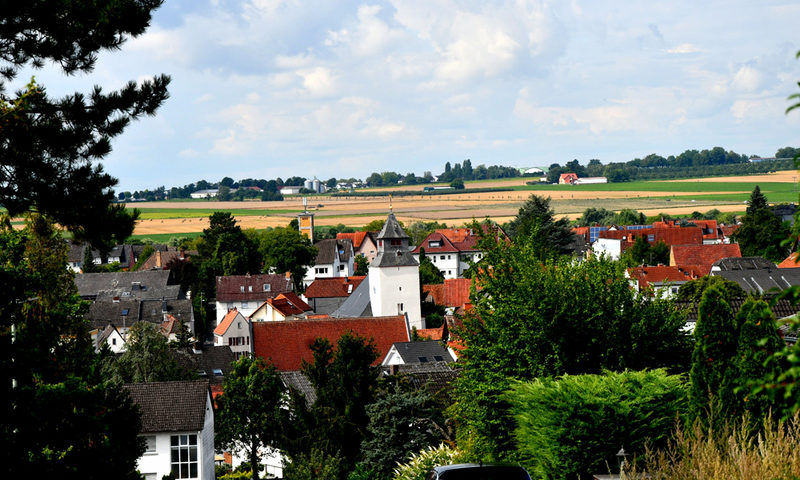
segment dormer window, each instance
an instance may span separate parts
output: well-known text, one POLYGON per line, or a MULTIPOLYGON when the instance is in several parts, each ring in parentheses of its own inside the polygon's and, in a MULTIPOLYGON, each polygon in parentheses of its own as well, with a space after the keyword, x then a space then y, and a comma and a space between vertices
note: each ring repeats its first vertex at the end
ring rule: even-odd
POLYGON ((240 292, 243 293, 244 293, 245 289, 246 288, 242 285, 241 287, 240 285, 240 292))
POLYGON ((270 292, 271 290, 271 284, 263 284, 263 291, 266 292, 270 292))
POLYGON ((252 286, 248 286, 248 291, 251 292, 253 291, 253 287, 252 286))
POLYGON ((440 240, 432 240, 430 241, 429 242, 429 247, 432 248, 442 247, 442 241, 440 240))

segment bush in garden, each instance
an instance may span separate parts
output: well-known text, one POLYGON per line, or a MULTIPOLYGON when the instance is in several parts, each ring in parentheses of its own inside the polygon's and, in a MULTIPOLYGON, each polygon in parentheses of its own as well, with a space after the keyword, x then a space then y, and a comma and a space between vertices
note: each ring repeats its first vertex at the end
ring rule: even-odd
POLYGON ((437 447, 431 447, 412 456, 409 461, 398 466, 394 471, 394 475, 393 480, 425 480, 425 476, 433 467, 457 463, 462 463, 467 461, 465 454, 444 444, 442 444, 437 447))
POLYGON ((547 378, 515 384, 506 396, 517 422, 516 439, 522 461, 534 478, 582 478, 594 473, 609 473, 609 465, 616 465, 616 453, 622 445, 628 453, 643 455, 647 445, 664 446, 675 425, 677 416, 686 408, 686 388, 681 376, 669 375, 663 370, 651 370, 547 378))

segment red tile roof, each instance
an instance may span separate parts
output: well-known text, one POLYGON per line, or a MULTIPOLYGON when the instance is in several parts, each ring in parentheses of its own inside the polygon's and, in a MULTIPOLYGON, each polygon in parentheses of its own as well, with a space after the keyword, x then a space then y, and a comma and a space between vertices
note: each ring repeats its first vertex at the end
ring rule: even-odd
POLYGON ((350 277, 319 278, 313 281, 306 290, 305 294, 306 298, 323 298, 346 297, 356 290, 365 277, 363 276, 354 276, 350 277))
POLYGON ((800 268, 800 263, 798 263, 798 252, 794 252, 788 256, 788 257, 778 264, 778 268, 800 268))
POLYGON ((272 299, 268 299, 266 303, 270 304, 273 308, 280 312, 284 317, 296 315, 301 315, 305 312, 313 310, 313 309, 294 293, 288 292, 279 295, 272 299))
POLYGON ((562 173, 559 177, 559 184, 569 183, 570 184, 574 183, 578 178, 578 177, 576 173, 562 173))
POLYGON ((290 274, 263 274, 253 275, 219 276, 216 279, 216 295, 217 301, 223 302, 240 301, 264 301, 269 298, 273 298, 279 294, 293 291, 293 281, 290 274), (264 285, 269 285, 269 290, 265 292, 264 285))
POLYGON ((386 317, 367 317, 312 320, 290 320, 278 322, 254 322, 253 327, 253 342, 255 355, 270 360, 281 371, 291 371, 300 370, 303 361, 312 362, 313 358, 310 347, 316 338, 325 338, 335 345, 341 335, 349 331, 374 340, 379 356, 374 365, 379 365, 394 343, 410 341, 404 315, 386 317))
POLYGON ((213 334, 223 336, 225 333, 239 313, 237 309, 233 308, 225 315, 219 325, 215 328, 213 334))
POLYGON ((642 266, 631 268, 628 271, 631 279, 637 281, 640 289, 646 288, 652 283, 683 282, 695 279, 702 275, 699 271, 693 268, 685 268, 677 266, 666 266, 660 265, 658 266, 642 266))
POLYGON ((432 297, 434 304, 450 307, 460 307, 470 301, 469 298, 471 279, 457 278, 455 279, 445 279, 444 284, 423 285, 423 292, 428 294, 432 297))
POLYGON ((443 325, 437 328, 421 329, 416 330, 419 337, 431 340, 442 340, 444 333, 445 324, 443 322, 443 325))
POLYGON ((637 238, 643 237, 651 243, 655 243, 661 240, 669 246, 676 245, 703 244, 703 230, 699 227, 667 227, 665 228, 646 228, 638 230, 608 230, 599 232, 599 238, 620 239, 625 239, 625 245, 623 245, 623 250, 634 243, 637 238), (653 241, 650 242, 649 235, 653 235, 653 241))
POLYGON ((704 245, 673 245, 671 249, 670 258, 670 265, 686 267, 695 266, 704 270, 706 266, 709 271, 714 262, 724 258, 735 257, 741 257, 741 252, 738 244, 716 244, 704 245))
MULTIPOLYGON (((718 239, 718 225, 716 220, 710 220, 688 219, 687 222, 692 223, 701 228, 703 234, 703 238, 707 240, 718 239)), ((652 227, 657 228, 688 228, 686 227, 681 227, 679 220, 670 220, 668 221, 657 221, 652 224, 652 227)))
POLYGON ((435 253, 446 252, 477 251, 478 237, 471 228, 456 228, 452 229, 437 229, 426 237, 411 253, 419 253, 421 247, 427 252, 435 253), (430 247, 430 241, 441 241, 442 247, 430 247))
POLYGON ((368 233, 364 231, 358 231, 360 232, 348 233, 337 233, 336 239, 348 239, 352 241, 354 249, 358 249, 361 245, 368 233))

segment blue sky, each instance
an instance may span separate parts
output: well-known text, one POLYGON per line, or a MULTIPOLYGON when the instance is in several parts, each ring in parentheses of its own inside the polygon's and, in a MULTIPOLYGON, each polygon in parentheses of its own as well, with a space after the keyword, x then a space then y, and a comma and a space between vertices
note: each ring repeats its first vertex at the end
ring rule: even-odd
POLYGON ((200 179, 302 177, 367 177, 372 171, 440 172, 444 164, 470 158, 474 165, 543 166, 573 160, 625 161, 652 153, 665 155, 719 146, 741 153, 771 156, 779 146, 800 146, 800 113, 785 115, 788 95, 798 92, 800 62, 794 56, 800 46, 798 1, 625 2, 619 1, 412 1, 356 2, 257 0, 167 0, 145 35, 128 41, 119 51, 102 54, 93 73, 67 78, 51 68, 33 72, 50 94, 89 90, 94 83, 109 89, 159 73, 172 75, 171 96, 155 117, 139 120, 114 142, 114 150, 103 163, 120 180, 119 191, 188 184, 200 179))

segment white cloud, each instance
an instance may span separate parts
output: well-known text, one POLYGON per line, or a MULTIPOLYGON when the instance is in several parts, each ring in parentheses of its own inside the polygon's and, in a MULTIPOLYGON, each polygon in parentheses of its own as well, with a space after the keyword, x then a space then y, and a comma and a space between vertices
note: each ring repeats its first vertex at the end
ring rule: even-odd
POLYGON ((378 17, 382 7, 376 5, 363 5, 358 8, 357 14, 358 22, 353 31, 346 28, 335 31, 329 31, 328 36, 324 43, 328 46, 334 47, 340 45, 345 45, 357 56, 362 57, 376 55, 380 53, 390 45, 402 39, 405 35, 401 29, 392 28, 385 22, 378 17))
POLYGON ((329 96, 336 93, 336 79, 331 70, 325 67, 316 67, 306 70, 302 70, 298 72, 302 79, 303 86, 307 89, 309 93, 315 96, 329 96))
POLYGON ((762 82, 762 75, 758 70, 746 65, 741 67, 740 67, 734 76, 733 81, 733 86, 737 89, 744 92, 752 92, 758 90, 762 82))
POLYGON ((666 52, 672 54, 687 54, 696 53, 701 51, 699 47, 690 43, 684 43, 668 49, 667 48, 666 52))

